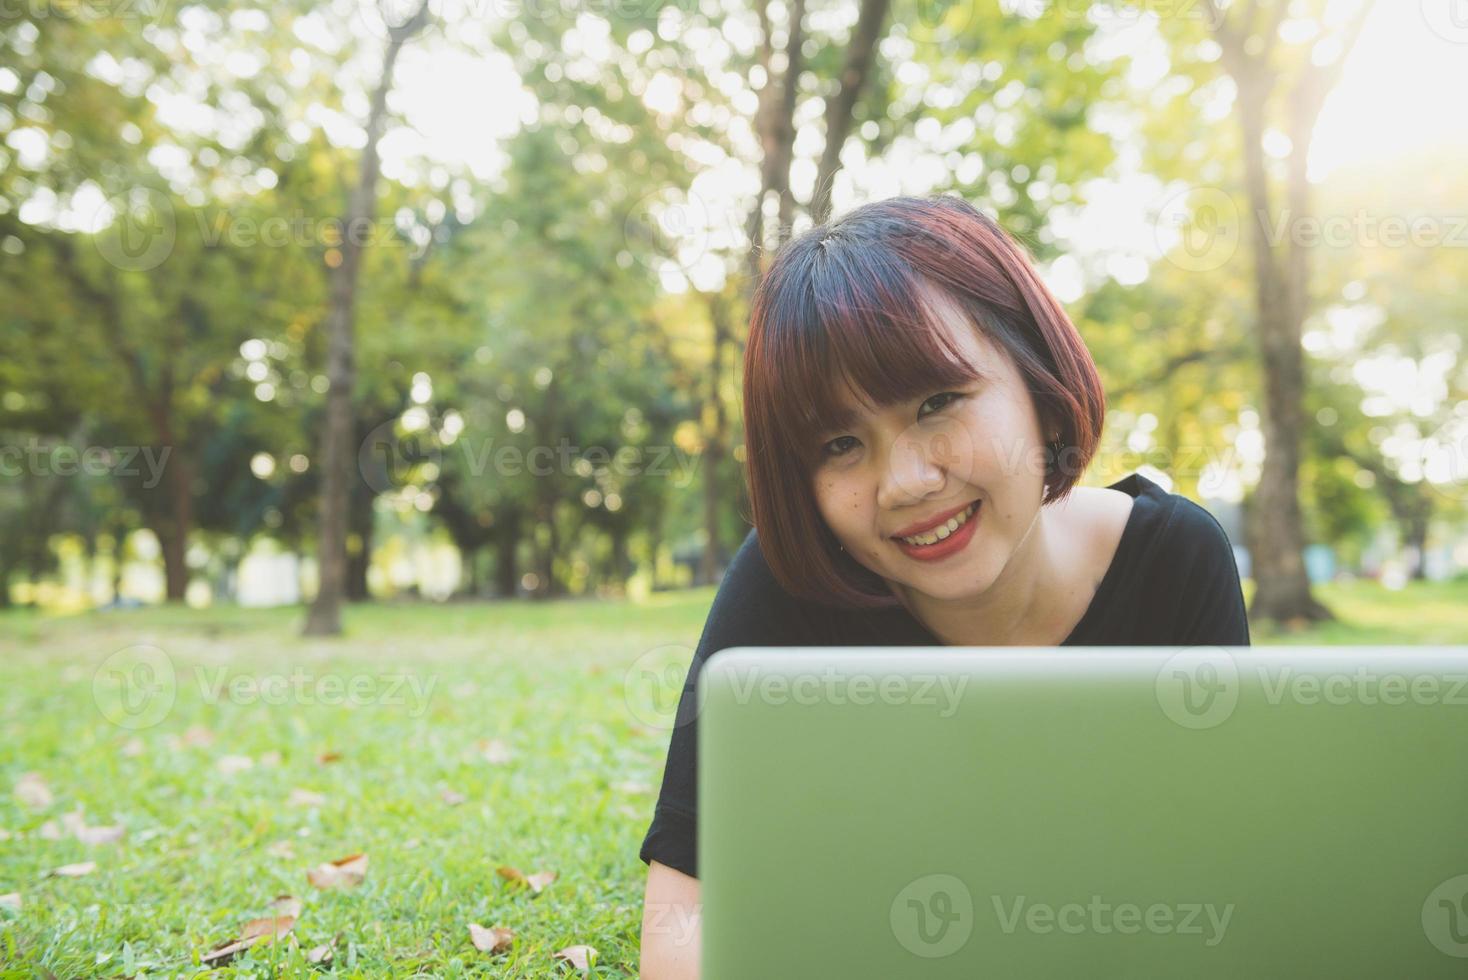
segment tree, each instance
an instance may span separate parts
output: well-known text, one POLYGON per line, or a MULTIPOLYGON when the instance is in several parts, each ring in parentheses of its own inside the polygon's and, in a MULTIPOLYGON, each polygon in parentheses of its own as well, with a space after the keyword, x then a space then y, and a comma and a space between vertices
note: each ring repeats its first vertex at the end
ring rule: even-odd
POLYGON ((1331 44, 1338 48, 1333 59, 1302 58, 1289 74, 1275 62, 1281 24, 1291 5, 1284 0, 1265 3, 1255 0, 1221 9, 1217 0, 1207 0, 1223 63, 1236 88, 1235 113, 1240 127, 1254 266, 1255 329, 1260 347, 1264 386, 1263 426, 1267 455, 1250 510, 1249 541, 1256 589, 1249 612, 1252 618, 1282 621, 1334 619, 1333 613, 1313 596, 1303 560, 1303 525, 1299 494, 1299 481, 1305 375, 1301 343, 1303 323, 1311 304, 1309 246, 1288 235, 1278 246, 1272 239, 1273 228, 1294 228, 1311 214, 1311 190, 1306 171, 1310 142, 1319 113, 1361 31, 1375 0, 1364 0, 1341 36, 1311 45, 1311 51, 1328 55, 1331 44), (1278 95, 1285 101, 1285 130, 1290 140, 1283 209, 1274 206, 1264 146, 1272 99, 1278 95))
POLYGON ((380 161, 378 144, 386 120, 387 96, 392 84, 395 64, 403 46, 427 24, 428 0, 421 0, 417 10, 401 25, 391 25, 379 80, 372 94, 366 126, 367 136, 357 181, 352 190, 342 224, 343 232, 339 263, 332 269, 328 318, 327 411, 322 434, 322 496, 318 542, 319 586, 304 627, 305 635, 337 635, 341 633, 340 605, 345 593, 347 564, 346 537, 352 475, 356 460, 353 419, 353 390, 356 380, 353 333, 362 242, 357 235, 372 227, 375 218, 380 161))

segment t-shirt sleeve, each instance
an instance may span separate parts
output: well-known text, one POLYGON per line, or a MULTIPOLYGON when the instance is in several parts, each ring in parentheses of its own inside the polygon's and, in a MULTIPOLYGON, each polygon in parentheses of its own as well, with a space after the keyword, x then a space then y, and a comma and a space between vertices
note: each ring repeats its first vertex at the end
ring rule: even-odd
POLYGON ((1189 645, 1251 646, 1246 610, 1237 563, 1230 540, 1217 520, 1207 509, 1184 498, 1175 510, 1170 545, 1170 566, 1181 571, 1178 579, 1183 583, 1178 601, 1177 633, 1173 642, 1189 645))
POLYGON ((663 777, 652 819, 638 854, 645 864, 654 860, 697 878, 696 845, 697 817, 697 717, 698 693, 695 687, 700 667, 714 652, 736 646, 820 645, 817 621, 807 604, 791 596, 778 584, 760 552, 756 532, 751 529, 731 561, 718 588, 691 663, 674 717, 663 777))

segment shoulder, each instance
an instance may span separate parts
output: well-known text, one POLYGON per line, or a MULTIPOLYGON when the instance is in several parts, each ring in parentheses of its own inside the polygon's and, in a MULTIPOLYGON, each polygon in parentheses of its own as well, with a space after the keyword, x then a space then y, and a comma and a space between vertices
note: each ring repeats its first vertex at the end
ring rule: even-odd
POLYGON ((736 551, 719 584, 716 600, 740 605, 755 602, 767 607, 784 607, 796 604, 797 600, 779 584, 768 564, 760 544, 757 529, 751 528, 736 551))
POLYGON ((1201 575, 1211 578, 1237 569, 1233 545, 1219 520, 1203 505, 1184 495, 1168 491, 1140 474, 1135 474, 1127 480, 1136 480, 1136 506, 1144 540, 1144 547, 1154 572, 1165 575, 1179 586, 1201 575))
POLYGON ((776 580, 760 548, 757 532, 751 528, 735 553, 718 586, 697 651, 698 658, 703 659, 717 651, 732 646, 798 645, 813 643, 817 629, 816 612, 811 605, 791 595, 776 580))

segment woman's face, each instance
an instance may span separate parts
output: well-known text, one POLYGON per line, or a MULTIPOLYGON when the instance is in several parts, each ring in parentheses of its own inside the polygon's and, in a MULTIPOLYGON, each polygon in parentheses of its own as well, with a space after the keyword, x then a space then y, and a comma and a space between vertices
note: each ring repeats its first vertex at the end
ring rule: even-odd
POLYGON ((860 563, 890 582, 938 599, 960 599, 987 591, 1026 537, 1038 516, 1044 492, 1043 450, 1046 440, 1021 374, 1002 348, 988 341, 955 305, 938 296, 933 308, 954 344, 988 378, 956 389, 923 393, 913 400, 874 411, 847 392, 846 405, 858 414, 847 430, 822 434, 821 458, 813 475, 818 510, 842 546, 860 563), (896 533, 956 512, 977 501, 977 509, 945 540, 926 546, 901 542, 896 533))

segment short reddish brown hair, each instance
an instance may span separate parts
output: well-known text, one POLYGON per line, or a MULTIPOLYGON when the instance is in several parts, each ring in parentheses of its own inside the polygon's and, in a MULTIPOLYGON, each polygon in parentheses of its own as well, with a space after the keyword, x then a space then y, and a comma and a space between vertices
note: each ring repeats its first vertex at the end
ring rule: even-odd
POLYGON ((1094 361, 1073 323, 1036 273, 1027 252, 992 220, 957 197, 898 197, 865 205, 791 240, 779 252, 754 297, 744 364, 743 392, 747 474, 753 518, 763 555, 777 580, 790 594, 840 608, 881 608, 900 604, 882 579, 844 553, 817 509, 812 483, 820 434, 844 427, 839 397, 846 384, 875 406, 884 407, 977 379, 934 321, 929 297, 936 286, 1012 359, 1024 379, 1041 423, 1059 430, 1065 449, 1049 478, 1044 504, 1065 498, 1093 458, 1104 422, 1104 394, 1094 361))

